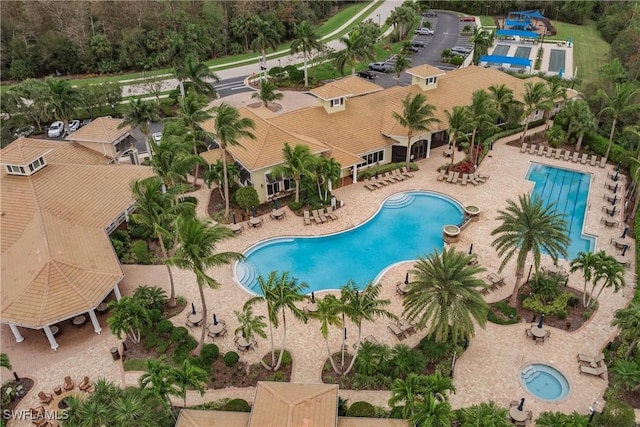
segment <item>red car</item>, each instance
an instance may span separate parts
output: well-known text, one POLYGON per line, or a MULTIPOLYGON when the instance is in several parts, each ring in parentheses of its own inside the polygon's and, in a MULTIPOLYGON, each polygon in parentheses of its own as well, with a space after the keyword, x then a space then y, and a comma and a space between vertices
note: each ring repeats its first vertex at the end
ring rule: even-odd
POLYGON ((475 17, 462 17, 461 16, 460 21, 465 22, 471 22, 471 21, 475 22, 475 17))

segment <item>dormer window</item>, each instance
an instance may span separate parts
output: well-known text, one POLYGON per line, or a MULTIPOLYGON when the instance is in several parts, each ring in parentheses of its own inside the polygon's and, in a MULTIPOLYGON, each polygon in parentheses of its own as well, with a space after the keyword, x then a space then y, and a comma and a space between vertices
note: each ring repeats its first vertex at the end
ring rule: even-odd
POLYGON ((430 85, 435 84, 437 80, 437 77, 433 76, 435 77, 429 77, 427 80, 427 84, 430 85))
POLYGON ((46 161, 45 163, 44 157, 39 157, 30 163, 26 165, 15 165, 9 164, 5 165, 8 174, 15 175, 22 175, 26 176, 31 175, 46 166, 46 161))
POLYGON ((337 99, 333 99, 329 102, 331 102, 331 107, 339 106, 343 105, 343 102, 344 98, 335 98, 337 99))

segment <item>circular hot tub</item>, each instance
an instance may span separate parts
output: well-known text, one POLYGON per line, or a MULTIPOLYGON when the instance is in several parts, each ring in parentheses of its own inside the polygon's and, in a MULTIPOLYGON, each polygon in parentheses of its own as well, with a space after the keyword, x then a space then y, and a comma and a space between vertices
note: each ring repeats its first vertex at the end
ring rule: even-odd
POLYGON ((527 366, 522 370, 520 375, 523 386, 533 395, 541 399, 548 401, 558 401, 563 399, 568 395, 570 388, 569 383, 565 376, 558 370, 546 364, 532 364, 527 366))
POLYGON ((459 227, 455 225, 445 225, 443 228, 443 240, 447 243, 453 243, 457 242, 459 236, 461 231, 459 227))

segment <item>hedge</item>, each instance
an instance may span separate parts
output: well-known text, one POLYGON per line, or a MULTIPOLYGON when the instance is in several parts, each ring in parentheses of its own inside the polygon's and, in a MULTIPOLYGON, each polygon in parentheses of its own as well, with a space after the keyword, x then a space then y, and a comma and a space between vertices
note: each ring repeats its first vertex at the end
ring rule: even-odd
POLYGON ((375 417, 376 413, 374 406, 368 402, 363 401, 359 401, 352 404, 349 408, 347 412, 347 416, 352 417, 362 417, 371 418, 375 417))
MULTIPOLYGON (((357 178, 359 181, 376 176, 376 175, 398 169, 405 166, 406 162, 401 162, 399 163, 392 163, 374 166, 372 166, 358 173, 358 177, 357 178)), ((412 171, 418 171, 418 166, 414 163, 410 163, 409 169, 412 171)))
MULTIPOLYGON (((608 138, 606 138, 594 132, 591 132, 584 135, 584 143, 589 146, 590 150, 601 156, 605 155, 609 142, 608 138)), ((614 143, 613 142, 608 159, 615 163, 620 162, 622 166, 628 169, 630 165, 629 158, 634 156, 632 152, 614 143)))

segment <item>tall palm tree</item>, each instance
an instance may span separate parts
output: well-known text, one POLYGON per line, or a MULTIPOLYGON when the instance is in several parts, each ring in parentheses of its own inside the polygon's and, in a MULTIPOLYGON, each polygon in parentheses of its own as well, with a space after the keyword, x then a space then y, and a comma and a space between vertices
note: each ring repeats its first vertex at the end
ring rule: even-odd
POLYGON ((171 402, 169 396, 180 392, 176 385, 173 376, 174 369, 164 362, 164 355, 157 359, 151 358, 146 358, 146 370, 139 378, 139 387, 145 392, 159 399, 166 410, 170 410, 171 406, 171 402))
MULTIPOLYGON (((195 155, 191 152, 193 144, 185 140, 186 130, 183 135, 167 135, 163 133, 162 144, 157 144, 153 141, 150 142, 151 150, 154 154, 150 164, 155 174, 161 179, 163 191, 176 186, 179 182, 181 184, 187 182, 187 175, 192 171, 196 164, 200 163, 204 160, 198 155, 195 155)), ((172 125, 167 123, 165 130, 172 125)))
POLYGON ((570 262, 570 271, 573 273, 579 271, 581 272, 584 278, 583 292, 583 307, 587 308, 587 284, 591 282, 593 279, 596 267, 598 266, 599 258, 594 252, 584 252, 580 251, 575 259, 570 262))
POLYGON ((624 115, 636 111, 640 110, 640 105, 637 101, 637 98, 640 93, 640 89, 628 82, 626 83, 616 83, 614 91, 612 95, 601 89, 598 92, 603 101, 605 106, 600 110, 599 115, 606 114, 610 114, 613 120, 610 133, 608 146, 604 158, 608 158, 612 144, 618 120, 624 115))
POLYGON ((575 150, 578 151, 580 150, 584 135, 588 132, 597 129, 597 121, 586 101, 582 100, 567 101, 561 112, 566 117, 568 117, 569 123, 565 141, 569 141, 571 135, 575 132, 578 134, 578 138, 575 150))
POLYGON ((145 146, 150 160, 153 158, 153 154, 150 148, 149 143, 150 131, 149 124, 160 120, 157 104, 151 101, 145 101, 139 97, 130 101, 125 110, 123 120, 119 127, 131 126, 132 128, 139 127, 144 137, 145 146))
POLYGON ((393 111, 392 116, 402 126, 407 129, 407 142, 406 165, 409 170, 411 155, 411 139, 416 132, 424 132, 429 130, 433 124, 440 123, 440 120, 434 117, 435 106, 427 103, 426 95, 419 93, 412 97, 410 93, 402 100, 403 110, 402 114, 393 111))
MULTIPOLYGON (((517 112, 521 107, 521 103, 515 99, 513 90, 504 84, 497 85, 495 84, 488 88, 489 93, 494 102, 494 106, 503 122, 509 127, 514 116, 517 116, 517 112)), ((518 117, 517 121, 519 121, 518 117)))
MULTIPOLYGON (((191 93, 180 101, 180 107, 178 111, 178 119, 188 129, 188 133, 185 135, 185 139, 193 144, 193 155, 199 157, 198 147, 203 145, 206 134, 200 125, 204 122, 212 118, 210 111, 206 109, 208 102, 204 97, 191 93)), ((194 180, 193 185, 196 186, 199 173, 199 165, 205 162, 201 160, 195 164, 194 180)))
POLYGON ((195 92, 213 98, 217 97, 217 93, 213 85, 204 80, 209 79, 215 82, 219 82, 219 77, 209 69, 207 65, 199 61, 195 55, 190 53, 185 57, 184 62, 179 62, 175 67, 173 73, 179 83, 181 98, 184 99, 186 95, 184 85, 184 81, 190 81, 195 92))
POLYGON ((135 299, 124 295, 119 301, 112 301, 108 304, 110 309, 112 309, 111 316, 106 320, 112 332, 120 339, 123 332, 135 343, 139 343, 141 339, 141 332, 143 328, 150 325, 151 321, 149 311, 144 307, 135 299))
POLYGON ((69 119, 74 115, 76 110, 82 105, 82 97, 78 89, 73 87, 69 81, 50 77, 45 81, 49 88, 49 105, 52 115, 58 120, 63 121, 65 130, 68 131, 69 127, 69 119))
POLYGON ((205 388, 203 384, 207 382, 208 376, 207 372, 203 369, 192 364, 189 359, 185 359, 179 368, 174 368, 170 374, 171 379, 177 388, 172 390, 171 394, 183 398, 183 408, 187 408, 186 397, 188 388, 197 390, 202 397, 205 392, 205 388))
MULTIPOLYGON (((204 287, 218 288, 221 284, 206 273, 206 269, 231 263, 233 261, 243 259, 243 255, 235 252, 215 252, 217 245, 222 241, 235 235, 229 228, 219 224, 212 225, 208 222, 202 221, 194 217, 182 217, 177 220, 176 229, 179 246, 174 256, 167 259, 170 264, 184 270, 190 270, 195 274, 201 299, 203 319, 207 319, 207 308, 204 293, 204 287)), ((205 328, 201 328, 201 336, 198 344, 193 354, 199 354, 204 343, 205 335, 205 328)))
POLYGON ((315 29, 308 21, 304 20, 300 24, 295 26, 294 35, 290 50, 292 54, 301 53, 303 54, 304 68, 304 87, 308 87, 308 69, 307 64, 309 55, 315 50, 320 50, 322 46, 322 42, 320 42, 319 37, 315 32, 315 29))
MULTIPOLYGON (((215 164, 210 164, 208 169, 205 174, 205 183, 210 189, 213 182, 218 186, 218 190, 222 199, 224 199, 223 186, 223 165, 222 160, 218 159, 215 164)), ((236 179, 240 177, 240 172, 235 164, 227 164, 227 179, 232 182, 236 179)))
POLYGON ((256 279, 262 295, 250 299, 245 303, 245 307, 249 307, 258 302, 264 301, 267 306, 267 315, 271 348, 271 366, 266 366, 263 362, 263 366, 270 370, 276 366, 275 349, 273 327, 278 325, 278 312, 274 304, 275 297, 271 294, 276 287, 277 277, 277 272, 272 270, 266 278, 260 274, 256 279))
POLYGON ((281 92, 276 92, 277 86, 266 79, 262 79, 260 83, 260 87, 258 91, 252 94, 252 99, 258 99, 262 102, 264 107, 267 108, 269 103, 278 100, 282 99, 285 95, 281 92))
POLYGON ((397 19, 400 26, 400 39, 404 39, 407 35, 409 30, 416 20, 416 13, 414 9, 407 5, 402 4, 404 5, 397 7, 397 19))
POLYGON ((482 328, 486 322, 488 309, 486 303, 478 290, 485 287, 484 281, 474 276, 486 270, 479 266, 470 266, 471 256, 463 252, 445 248, 440 254, 437 250, 425 257, 420 257, 410 272, 415 279, 409 285, 409 289, 403 301, 403 313, 409 320, 417 323, 418 328, 429 328, 429 333, 435 335, 436 342, 444 342, 451 339, 454 344, 459 342, 459 338, 468 338, 474 335, 474 319, 482 328))
POLYGON ((631 304, 626 308, 617 310, 612 321, 612 326, 616 326, 621 330, 619 335, 622 340, 629 343, 628 349, 625 354, 625 358, 629 358, 634 351, 640 350, 640 301, 631 301, 631 304))
POLYGON ((472 104, 467 107, 467 112, 471 126, 472 132, 470 158, 476 166, 478 163, 480 150, 479 143, 477 149, 474 149, 475 140, 478 131, 485 131, 496 127, 495 123, 498 115, 499 114, 495 107, 495 104, 488 92, 483 89, 472 92, 472 104))
POLYGON ((248 129, 255 129, 255 123, 251 118, 245 117, 241 117, 237 109, 223 102, 219 107, 215 108, 215 133, 211 135, 217 142, 220 148, 223 152, 222 156, 225 206, 225 218, 229 218, 229 186, 227 170, 227 162, 226 155, 228 146, 240 146, 239 138, 248 138, 255 139, 255 135, 248 129))
POLYGON ((532 254, 536 271, 539 270, 542 249, 556 262, 560 256, 567 258, 567 250, 570 240, 564 215, 555 210, 554 205, 545 205, 542 199, 536 196, 532 198, 528 195, 520 195, 518 204, 508 199, 506 209, 498 211, 497 220, 503 222, 490 234, 498 237, 490 244, 498 250, 498 255, 503 258, 499 271, 503 270, 507 263, 515 256, 516 260, 516 280, 509 304, 514 307, 516 306, 518 292, 522 279, 528 254, 532 254))
POLYGON ((397 82, 398 87, 400 84, 400 78, 402 73, 410 67, 411 67, 412 63, 411 59, 403 54, 399 54, 396 56, 396 60, 394 68, 396 74, 397 82))
POLYGON ((488 53, 488 49, 492 46, 495 35, 494 31, 490 31, 479 27, 474 27, 474 30, 470 40, 474 44, 473 57, 473 63, 477 65, 480 57, 488 53))
POLYGON ((550 128, 549 127, 549 123, 551 118, 551 112, 554 108, 556 103, 559 101, 566 101, 567 95, 566 88, 561 81, 557 80, 553 80, 548 82, 547 98, 547 102, 544 108, 544 112, 546 129, 550 128))
POLYGON ((530 82, 525 83, 525 91, 523 98, 525 121, 525 126, 521 138, 521 142, 523 142, 529 125, 530 116, 537 110, 543 110, 547 109, 549 104, 548 89, 546 82, 539 81, 534 83, 530 82))
MULTIPOLYGON (((172 227, 177 218, 181 215, 191 214, 196 206, 191 203, 178 203, 176 186, 167 192, 162 191, 162 181, 157 177, 152 177, 131 182, 130 186, 135 202, 136 211, 131 216, 133 220, 152 231, 158 241, 164 261, 169 258, 164 239, 172 239, 172 227)), ((174 281, 170 264, 165 262, 170 282, 170 289, 169 307, 175 307, 176 302, 174 281)))
POLYGON ((356 71, 355 70, 357 64, 362 61, 365 60, 373 61, 375 58, 375 54, 373 46, 366 37, 357 30, 353 30, 348 35, 340 37, 338 40, 344 45, 345 48, 335 53, 336 68, 344 75, 344 67, 347 65, 351 67, 351 75, 355 76, 356 71))
POLYGON ((410 422, 417 427, 450 427, 450 421, 452 414, 452 410, 450 404, 447 402, 438 402, 433 395, 429 393, 425 397, 425 401, 416 406, 415 414, 410 418, 410 422))
POLYGON ((296 145, 293 149, 288 142, 284 142, 283 150, 282 150, 284 162, 281 164, 274 167, 272 171, 272 175, 279 178, 284 177, 291 177, 295 183, 295 202, 299 203, 300 187, 301 177, 310 172, 313 156, 308 146, 306 145, 296 145))
POLYGON ((354 323, 358 329, 358 333, 354 355, 348 367, 342 374, 347 375, 353 367, 361 344, 362 326, 363 322, 367 321, 372 322, 378 317, 384 317, 395 320, 398 317, 384 308, 391 303, 389 299, 382 299, 379 297, 382 290, 382 283, 371 284, 370 282, 362 291, 350 292, 347 293, 347 303, 345 308, 346 314, 350 321, 354 323))
POLYGON ((235 336, 242 335, 249 343, 255 335, 265 338, 268 337, 263 329, 267 326, 264 320, 265 316, 259 315, 254 315, 252 308, 250 305, 245 304, 242 311, 234 311, 234 315, 235 315, 239 325, 234 331, 235 336))
POLYGON ((461 427, 507 427, 511 425, 508 421, 508 411, 504 408, 499 407, 492 401, 487 402, 483 402, 478 405, 474 405, 470 407, 462 409, 460 413, 462 418, 461 423, 461 427))
POLYGON ((598 300, 604 288, 614 287, 614 293, 626 285, 624 276, 625 270, 623 266, 613 256, 606 254, 603 250, 597 253, 599 260, 594 272, 593 285, 592 290, 589 295, 589 299, 586 305, 590 305, 592 298, 594 302, 598 300), (594 292, 597 286, 601 281, 602 283, 600 289, 594 297, 594 292))
MULTIPOLYGON (((280 36, 270 21, 257 18, 254 27, 255 35, 251 45, 252 49, 256 52, 260 52, 262 58, 262 62, 266 64, 266 50, 270 47, 275 51, 280 40, 280 36)), ((266 78, 266 68, 263 72, 266 78)))
POLYGON ((467 132, 471 127, 472 123, 465 107, 459 106, 454 106, 452 113, 445 109, 445 114, 448 124, 448 132, 452 149, 451 162, 452 166, 454 163, 456 148, 456 144, 459 139, 467 139, 467 132))
POLYGON ((330 350, 328 339, 329 330, 330 326, 343 327, 338 311, 339 309, 338 299, 333 295, 327 295, 317 301, 317 311, 309 314, 320 321, 320 331, 325 341, 327 353, 332 367, 335 373, 340 373, 336 366, 330 350))

